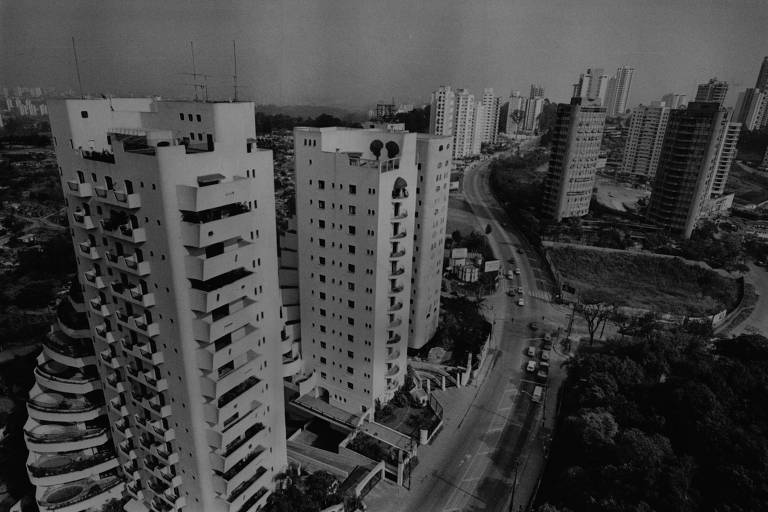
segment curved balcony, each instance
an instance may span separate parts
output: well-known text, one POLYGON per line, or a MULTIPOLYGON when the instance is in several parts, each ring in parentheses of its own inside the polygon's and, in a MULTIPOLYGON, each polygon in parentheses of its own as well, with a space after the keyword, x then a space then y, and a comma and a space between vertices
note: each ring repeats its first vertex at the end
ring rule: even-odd
POLYGON ((82 242, 78 244, 81 254, 86 258, 92 260, 97 260, 101 258, 101 254, 99 253, 98 249, 89 242, 82 242))
POLYGON ((97 273, 95 269, 94 269, 84 272, 85 283, 86 285, 94 287, 98 289, 102 289, 106 287, 106 283, 102 275, 97 273))
POLYGON ((388 328, 393 329, 398 327, 402 325, 402 319, 400 318, 395 318, 388 323, 388 328))
POLYGON ((407 217, 408 213, 406 209, 402 208, 398 209, 400 210, 394 211, 393 211, 391 218, 397 220, 403 219, 407 217))
POLYGON ((144 307, 153 307, 156 303, 154 293, 150 292, 144 293, 140 286, 131 286, 118 282, 114 282, 110 284, 112 293, 129 302, 144 307))
POLYGON ((402 338, 401 338, 400 334, 394 334, 394 335, 390 337, 387 341, 387 345, 396 344, 400 342, 402 338))
POLYGON ((95 360, 93 346, 91 340, 87 338, 72 338, 57 329, 49 332, 43 341, 44 349, 49 357, 64 365, 82 367, 95 364, 95 360))
POLYGON ((92 184, 86 183, 80 183, 76 180, 67 180, 67 185, 70 195, 77 197, 84 198, 90 198, 93 194, 92 184))
POLYGON ((94 330, 97 339, 99 339, 107 343, 115 343, 116 339, 113 332, 107 329, 106 323, 95 326, 94 330))
POLYGON ((402 302, 395 302, 394 304, 390 304, 388 308, 389 313, 390 312, 395 312, 400 310, 404 307, 402 302))
POLYGON ((117 190, 109 190, 104 187, 97 187, 94 187, 98 201, 112 205, 130 209, 135 209, 141 207, 141 196, 137 193, 126 193, 125 191, 117 190))
POLYGON ((391 377, 396 376, 399 372, 399 366, 396 364, 387 364, 387 368, 386 375, 387 377, 391 377))
POLYGON ((64 393, 79 394, 85 394, 101 388, 101 383, 96 372, 84 372, 80 369, 67 366, 52 360, 37 366, 34 370, 38 384, 48 389, 64 393))
POLYGON ((82 452, 68 452, 50 455, 43 455, 34 460, 30 461, 27 465, 31 483, 35 485, 54 485, 69 482, 100 473, 118 466, 119 463, 112 449, 90 453, 82 452))
POLYGON ((401 285, 395 285, 397 286, 392 286, 389 291, 390 294, 396 294, 402 292, 404 289, 405 288, 401 285))
POLYGON ((396 277, 404 274, 406 270, 402 267, 398 267, 390 270, 390 277, 396 277))
POLYGON ((404 249, 402 249, 400 250, 395 252, 391 252, 389 256, 391 260, 392 259, 396 259, 405 256, 406 252, 404 249))
POLYGON ((400 231, 393 232, 393 234, 389 237, 392 239, 401 239, 405 237, 407 233, 406 230, 398 230, 400 231))
POLYGON ((98 315, 104 317, 110 316, 112 313, 109 304, 105 303, 101 298, 94 298, 89 301, 92 310, 98 315))
POLYGON ((104 233, 110 236, 120 240, 134 244, 138 244, 146 242, 146 232, 145 228, 137 227, 133 227, 130 222, 123 224, 116 225, 106 221, 102 220, 101 225, 104 233))
POLYGON ((109 430, 105 427, 99 427, 82 429, 72 426, 56 424, 38 424, 28 430, 25 428, 25 437, 28 450, 40 453, 50 453, 71 451, 98 447, 106 443, 109 439, 108 434, 109 430))
POLYGON ((104 413, 103 408, 105 403, 92 401, 82 397, 75 398, 52 392, 42 392, 28 398, 27 405, 29 416, 39 421, 46 421, 72 423, 94 420, 104 413))
POLYGON ((400 356, 400 352, 398 349, 394 348, 390 350, 389 350, 386 355, 387 360, 395 360, 399 358, 400 356))
POLYGON ((105 479, 87 478, 48 488, 39 490, 37 498, 39 508, 41 512, 77 512, 87 510, 100 510, 109 500, 121 498, 125 484, 121 478, 114 476, 105 479))
POLYGON ((139 276, 147 276, 150 272, 150 261, 140 261, 136 255, 121 255, 119 256, 109 251, 105 251, 105 256, 109 264, 113 267, 128 273, 139 276))
POLYGON ((392 199, 398 200, 405 199, 409 197, 409 194, 406 188, 399 188, 392 191, 392 199))

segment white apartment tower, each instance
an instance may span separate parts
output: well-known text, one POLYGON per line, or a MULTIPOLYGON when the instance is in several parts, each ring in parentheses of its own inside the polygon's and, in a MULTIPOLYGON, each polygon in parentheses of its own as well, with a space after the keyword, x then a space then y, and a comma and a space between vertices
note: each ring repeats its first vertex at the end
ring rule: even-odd
POLYGON ((409 347, 418 349, 425 345, 433 336, 437 328, 439 317, 444 247, 448 207, 450 174, 450 138, 418 134, 416 142, 416 164, 418 175, 414 237, 413 264, 413 284, 411 294, 409 338, 409 347))
POLYGON ((631 89, 631 83, 634 72, 634 68, 627 66, 618 67, 616 74, 608 80, 606 95, 606 99, 604 103, 606 107, 606 112, 609 117, 618 116, 624 113, 629 102, 629 96, 631 89))
POLYGON ((120 466, 124 469, 129 510, 193 510, 238 512, 254 511, 265 503, 276 474, 286 466, 281 357, 272 154, 256 148, 252 104, 126 99, 94 100, 54 100, 49 102, 53 136, 77 254, 78 275, 84 290, 97 365, 120 466))
POLYGON ((728 91, 728 82, 719 80, 715 77, 710 79, 707 83, 699 84, 697 88, 697 93, 695 99, 696 102, 715 102, 722 106, 728 91))
POLYGON ((482 126, 482 137, 481 142, 486 143, 496 143, 499 125, 499 116, 501 107, 500 98, 495 96, 492 88, 486 88, 483 93, 482 100, 482 104, 484 115, 482 126))
POLYGON ((742 123, 734 122, 729 122, 725 130, 721 144, 720 153, 718 156, 710 191, 710 196, 719 196, 724 194, 725 188, 730 170, 737 152, 737 144, 741 131, 742 123))
POLYGON ((414 299, 413 310, 433 318, 437 313, 432 281, 439 279, 432 268, 417 268, 424 262, 430 265, 435 256, 431 249, 445 231, 443 190, 427 193, 427 184, 441 187, 449 183, 451 137, 418 136, 409 132, 380 129, 296 128, 294 132, 296 161, 298 258, 300 293, 302 356, 306 372, 312 375, 316 397, 352 414, 361 415, 370 412, 377 402, 387 402, 405 381, 409 328, 415 335, 432 331, 431 323, 421 327, 410 322, 409 302, 414 299), (412 295, 412 280, 422 283, 422 275, 429 284, 412 295), (423 170, 419 175, 417 160, 423 170))
POLYGON ((506 134, 509 136, 514 136, 519 134, 525 129, 526 112, 527 108, 528 98, 521 96, 519 91, 513 91, 509 99, 507 111, 506 130, 506 134))
POLYGON ((754 88, 749 88, 739 94, 734 111, 734 119, 743 124, 747 130, 754 130, 762 127, 768 125, 768 91, 754 88))
POLYGON ((651 179, 655 176, 670 110, 663 102, 653 101, 650 106, 640 105, 633 110, 621 167, 621 172, 642 176, 651 179))
POLYGON ((661 100, 665 105, 671 109, 675 109, 680 108, 685 106, 687 102, 687 95, 683 94, 671 93, 663 95, 661 100))
POLYGON ((429 133, 437 135, 453 135, 454 131, 455 111, 455 94, 453 90, 450 86, 441 86, 431 95, 430 122, 429 133))
POLYGON ((455 97, 455 112, 453 150, 453 158, 463 158, 475 154, 480 151, 475 151, 475 141, 479 131, 476 128, 477 107, 474 96, 466 89, 457 89, 455 97))
POLYGON ((527 99, 525 115, 524 127, 525 133, 531 134, 535 133, 539 127, 540 116, 543 109, 544 99, 540 97, 536 97, 527 99))

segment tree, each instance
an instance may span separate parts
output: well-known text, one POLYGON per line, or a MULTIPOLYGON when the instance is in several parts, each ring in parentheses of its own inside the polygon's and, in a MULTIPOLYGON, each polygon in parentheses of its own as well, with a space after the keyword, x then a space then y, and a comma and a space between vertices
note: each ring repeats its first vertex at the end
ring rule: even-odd
POLYGON ((576 308, 585 320, 586 321, 590 339, 590 345, 594 344, 595 335, 612 315, 616 307, 603 303, 579 303, 576 308))

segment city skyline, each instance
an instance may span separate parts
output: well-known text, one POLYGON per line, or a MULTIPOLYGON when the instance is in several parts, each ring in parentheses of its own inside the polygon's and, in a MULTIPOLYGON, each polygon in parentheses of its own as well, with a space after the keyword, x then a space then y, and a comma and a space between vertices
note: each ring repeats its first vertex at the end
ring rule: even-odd
POLYGON ((699 2, 685 1, 663 6, 665 15, 659 16, 661 5, 618 2, 603 6, 595 1, 576 5, 560 2, 555 10, 529 2, 513 7, 493 2, 477 8, 455 2, 422 1, 417 4, 381 5, 369 2, 318 7, 300 1, 272 3, 256 8, 237 1, 226 8, 186 2, 164 2, 161 7, 134 1, 130 6, 108 2, 84 10, 40 0, 20 6, 6 2, 0 3, 4 29, 0 66, 14 81, 78 88, 72 55, 71 36, 76 38, 84 91, 94 94, 158 94, 168 97, 192 96, 191 78, 182 74, 192 70, 189 42, 195 42, 197 72, 209 74, 210 96, 221 100, 232 96, 232 39, 237 41, 240 95, 259 104, 322 104, 356 109, 392 95, 400 102, 428 103, 430 90, 445 83, 478 91, 491 86, 503 96, 512 89, 525 90, 531 82, 543 84, 551 101, 567 101, 573 77, 586 68, 596 66, 609 70, 625 65, 636 68, 630 106, 646 104, 672 90, 694 96, 696 85, 714 75, 731 84, 726 106, 735 103, 737 91, 754 83, 768 39, 761 27, 768 23, 768 12, 757 2, 739 2, 739 10, 728 2, 701 6, 699 2), (315 30, 317 20, 332 20, 346 31, 345 37, 337 37, 339 32, 315 30), (685 32, 673 25, 683 16, 687 20, 685 32), (411 80, 394 79, 406 74, 411 80), (166 21, 174 19, 170 31, 166 21), (601 17, 593 16, 599 6, 601 17))

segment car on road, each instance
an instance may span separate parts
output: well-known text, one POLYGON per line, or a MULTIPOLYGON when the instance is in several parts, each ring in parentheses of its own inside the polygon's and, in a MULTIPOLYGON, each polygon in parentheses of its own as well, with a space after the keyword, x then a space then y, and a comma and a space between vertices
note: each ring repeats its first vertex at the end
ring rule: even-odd
POLYGON ((541 351, 540 357, 542 361, 548 361, 549 359, 549 355, 548 351, 544 350, 541 351))
POLYGON ((522 286, 518 286, 517 289, 517 293, 522 294, 524 293, 524 290, 522 286))
POLYGON ((537 322, 530 322, 529 325, 528 325, 531 330, 537 330, 539 326, 538 326, 537 322))
POLYGON ((537 366, 537 365, 536 361, 531 360, 527 362, 526 369, 526 370, 531 373, 532 373, 536 372, 537 366))
POLYGON ((543 346, 544 350, 548 351, 552 349, 553 345, 553 342, 550 340, 546 340, 546 338, 543 346))
POLYGON ((544 336, 543 335, 545 341, 551 341, 552 339, 552 337, 550 333, 545 333, 544 336))
POLYGON ((516 275, 520 275, 521 273, 521 272, 519 268, 515 268, 514 273, 516 275))
POLYGON ((520 298, 517 303, 519 307, 520 305, 521 307, 525 305, 524 299, 522 298, 520 298))
POLYGON ((548 377, 549 367, 549 363, 545 362, 542 362, 538 364, 538 368, 537 377, 542 378, 540 379, 545 379, 548 377))
POLYGON ((532 401, 538 403, 542 401, 543 395, 543 387, 541 386, 536 386, 531 396, 532 401))
POLYGON ((506 294, 510 297, 514 297, 516 295, 514 290, 512 289, 510 289, 506 291, 506 294))
POLYGON ((536 348, 532 346, 530 346, 527 348, 527 352, 526 352, 529 357, 535 357, 536 353, 536 348))
POLYGON ((506 274, 507 279, 514 279, 514 274, 512 270, 508 270, 506 274))

